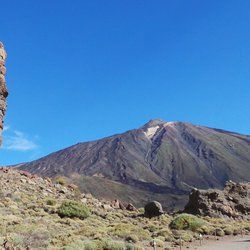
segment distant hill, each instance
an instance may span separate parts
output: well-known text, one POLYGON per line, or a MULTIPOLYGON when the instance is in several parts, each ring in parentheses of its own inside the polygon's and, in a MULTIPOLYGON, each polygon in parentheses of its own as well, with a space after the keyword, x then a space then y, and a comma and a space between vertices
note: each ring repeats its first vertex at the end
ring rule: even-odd
POLYGON ((145 201, 155 199, 160 201, 167 208, 181 207, 186 203, 188 193, 193 186, 202 189, 213 188, 222 188, 227 180, 240 181, 250 181, 250 136, 181 122, 167 122, 160 120, 151 120, 142 127, 119 134, 95 141, 80 143, 70 147, 51 154, 35 161, 21 165, 21 169, 44 176, 54 177, 59 176, 66 176, 79 185, 82 191, 91 193, 97 197, 102 197, 111 199, 118 198, 122 200, 132 202, 137 206, 142 205, 145 201))

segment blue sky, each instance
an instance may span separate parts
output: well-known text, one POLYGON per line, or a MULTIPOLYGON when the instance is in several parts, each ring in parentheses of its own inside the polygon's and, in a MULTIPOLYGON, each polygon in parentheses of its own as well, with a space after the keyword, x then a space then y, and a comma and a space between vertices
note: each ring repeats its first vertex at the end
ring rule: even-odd
POLYGON ((9 92, 7 117, 5 123, 4 144, 0 152, 0 165, 11 164, 32 160, 81 141, 92 140, 138 127, 153 118, 161 118, 167 121, 183 121, 250 134, 250 69, 250 1, 212 0, 208 1, 164 0, 155 1, 137 0, 116 1, 91 0, 52 1, 13 0, 1 2, 0 28, 0 40, 4 42, 8 55, 7 67, 8 72, 7 77, 9 92))

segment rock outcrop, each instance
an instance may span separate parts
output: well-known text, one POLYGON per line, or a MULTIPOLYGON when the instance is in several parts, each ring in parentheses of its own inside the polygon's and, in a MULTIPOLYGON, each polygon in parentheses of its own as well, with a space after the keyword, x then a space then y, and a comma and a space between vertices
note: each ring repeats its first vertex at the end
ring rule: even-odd
POLYGON ((189 213, 196 214, 204 216, 216 217, 220 217, 241 218, 250 219, 250 183, 235 183, 231 181, 226 183, 224 190, 211 189, 207 190, 203 190, 193 189, 189 197, 189 201, 184 210, 184 212, 189 213))
POLYGON ((8 90, 7 92, 5 77, 6 71, 5 62, 7 55, 7 54, 2 43, 0 41, 0 146, 2 141, 1 134, 3 127, 3 121, 6 110, 6 99, 8 95, 8 90))

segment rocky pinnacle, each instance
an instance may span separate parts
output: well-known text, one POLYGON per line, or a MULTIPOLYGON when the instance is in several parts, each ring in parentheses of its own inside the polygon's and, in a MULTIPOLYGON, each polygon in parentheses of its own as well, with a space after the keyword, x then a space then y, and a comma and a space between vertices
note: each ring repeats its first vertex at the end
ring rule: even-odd
POLYGON ((6 99, 8 95, 8 90, 7 92, 5 77, 6 71, 5 62, 7 55, 7 54, 2 43, 0 41, 0 146, 2 141, 1 134, 3 127, 3 121, 6 110, 6 99))

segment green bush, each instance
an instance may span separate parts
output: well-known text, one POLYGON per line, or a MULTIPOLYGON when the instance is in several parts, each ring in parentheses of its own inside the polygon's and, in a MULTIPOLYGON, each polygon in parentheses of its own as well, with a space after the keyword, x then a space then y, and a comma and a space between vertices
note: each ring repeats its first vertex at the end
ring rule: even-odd
POLYGON ((228 226, 223 229, 226 236, 227 235, 232 235, 233 233, 233 228, 230 226, 228 226))
POLYGON ((58 211, 57 212, 60 217, 65 217, 74 218, 74 217, 82 219, 86 218, 90 215, 90 211, 89 211, 88 207, 81 203, 74 201, 64 201, 58 209, 58 211))
POLYGON ((67 184, 67 181, 65 177, 59 176, 55 178, 55 181, 56 183, 61 185, 64 186, 67 184))
POLYGON ((48 198, 46 201, 46 205, 52 206, 56 205, 56 200, 52 198, 48 198))
POLYGON ((118 241, 110 239, 104 239, 102 242, 102 244, 103 250, 134 250, 134 246, 131 244, 126 243, 122 241, 118 241))
POLYGON ((125 241, 135 243, 139 241, 139 240, 138 236, 134 234, 135 235, 130 235, 125 238, 125 241))
POLYGON ((206 234, 204 235, 209 235, 214 233, 214 229, 211 225, 207 224, 208 225, 204 225, 197 229, 196 230, 197 233, 206 234))
POLYGON ((103 245, 103 249, 106 250, 124 250, 125 248, 125 243, 121 241, 114 241, 110 239, 111 240, 104 240, 106 241, 102 243, 104 243, 103 245))
POLYGON ((233 235, 237 235, 241 234, 241 229, 239 228, 235 228, 233 231, 233 235))
POLYGON ((190 230, 195 231, 200 228, 204 225, 205 225, 205 221, 193 215, 189 214, 180 214, 171 221, 170 225, 169 225, 171 229, 184 230, 190 230))
POLYGON ((221 237, 225 235, 224 231, 220 228, 217 228, 215 229, 216 235, 221 237))
POLYGON ((102 250, 102 247, 98 241, 92 240, 76 240, 63 248, 63 250, 102 250))

